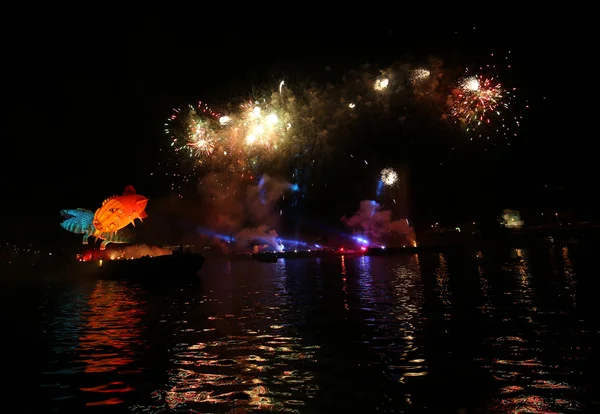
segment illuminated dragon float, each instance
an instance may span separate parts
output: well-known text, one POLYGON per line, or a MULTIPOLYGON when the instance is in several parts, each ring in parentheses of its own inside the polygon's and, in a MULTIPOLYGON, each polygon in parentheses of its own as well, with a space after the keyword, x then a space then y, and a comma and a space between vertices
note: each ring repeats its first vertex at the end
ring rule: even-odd
POLYGON ((141 221, 148 216, 145 211, 148 201, 147 197, 137 194, 133 186, 130 185, 125 188, 123 195, 119 196, 113 196, 105 200, 102 205, 95 213, 89 210, 80 208, 76 209, 66 209, 61 211, 61 215, 66 218, 60 225, 66 230, 78 234, 83 234, 83 244, 88 244, 88 240, 90 236, 103 240, 99 249, 104 250, 109 243, 128 243, 132 241, 132 236, 122 229, 131 223, 135 227, 135 218, 141 221))
MULTIPOLYGON (((86 209, 79 208, 77 209, 67 209, 61 210, 61 214, 65 219, 60 223, 61 227, 70 232, 77 234, 83 234, 83 244, 88 244, 88 240, 90 236, 93 236, 96 231, 93 225, 94 212, 86 209)), ((95 238, 103 240, 100 246, 100 250, 104 250, 109 243, 130 243, 133 239, 132 235, 129 234, 124 230, 114 233, 102 233, 95 238)))

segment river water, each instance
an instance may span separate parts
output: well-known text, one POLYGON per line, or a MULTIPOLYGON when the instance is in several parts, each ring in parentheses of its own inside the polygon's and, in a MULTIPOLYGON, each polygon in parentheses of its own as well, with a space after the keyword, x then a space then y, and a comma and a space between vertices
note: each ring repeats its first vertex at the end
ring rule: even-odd
POLYGON ((200 283, 189 285, 142 286, 124 282, 93 280, 4 282, 1 287, 4 359, 5 406, 12 412, 242 413, 263 410, 304 413, 485 412, 600 412, 600 382, 597 378, 600 318, 595 307, 599 300, 594 289, 598 266, 596 256, 575 244, 517 250, 447 254, 431 253, 389 257, 336 257, 316 259, 281 260, 276 264, 218 259, 207 260, 200 283))

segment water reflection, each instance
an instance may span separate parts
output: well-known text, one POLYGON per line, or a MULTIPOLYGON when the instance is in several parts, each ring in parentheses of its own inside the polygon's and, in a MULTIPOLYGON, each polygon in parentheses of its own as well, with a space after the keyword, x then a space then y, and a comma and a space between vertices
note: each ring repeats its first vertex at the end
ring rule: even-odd
MULTIPOLYGON (((84 316, 89 310, 88 301, 89 293, 89 288, 83 285, 79 285, 60 293, 57 298, 48 298, 50 292, 46 292, 46 299, 43 305, 46 309, 44 316, 50 317, 47 323, 50 340, 50 348, 53 353, 58 355, 71 354, 76 350, 79 344, 79 337, 85 322, 84 316)), ((62 371, 68 373, 75 373, 74 369, 62 371)))
POLYGON ((52 312, 54 316, 50 324, 50 348, 53 354, 44 373, 46 378, 44 387, 56 402, 78 406, 98 406, 123 404, 125 395, 131 393, 135 390, 132 379, 141 372, 137 355, 141 349, 141 318, 144 313, 141 302, 137 297, 136 289, 117 282, 98 281, 91 290, 85 283, 74 287, 68 296, 62 294, 54 299, 60 301, 60 306, 52 312))
POLYGON ((344 310, 348 311, 349 309, 348 296, 348 285, 346 276, 347 274, 346 264, 345 257, 343 254, 341 257, 341 270, 342 290, 343 304, 344 310))
POLYGON ((373 284, 372 283, 373 278, 371 266, 371 260, 372 260, 370 256, 362 256, 358 258, 358 269, 357 274, 358 282, 362 289, 366 290, 366 294, 372 296, 374 292, 371 289, 373 284))
MULTIPOLYGON (((99 281, 88 301, 89 310, 87 322, 83 328, 79 341, 79 351, 80 359, 85 365, 85 373, 102 373, 121 369, 134 361, 136 349, 135 345, 139 339, 141 331, 140 324, 144 312, 138 299, 134 299, 131 288, 117 282, 99 281)), ((132 372, 140 372, 135 368, 132 372)))
MULTIPOLYGON (((565 350, 565 342, 569 342, 568 336, 577 335, 576 326, 569 326, 569 322, 555 311, 556 301, 543 302, 544 296, 556 297, 556 293, 541 291, 555 288, 550 279, 551 274, 546 274, 544 280, 536 280, 536 275, 532 274, 528 261, 529 251, 517 248, 513 253, 511 262, 504 268, 506 277, 514 277, 514 288, 505 292, 505 296, 513 299, 503 305, 502 323, 496 325, 495 334, 491 338, 495 357, 491 362, 490 369, 499 385, 502 397, 498 402, 498 408, 504 411, 558 413, 580 408, 580 404, 569 396, 577 390, 577 386, 567 380, 574 373, 566 367, 579 358, 578 352, 569 347, 565 350), (549 324, 553 324, 554 332, 549 330, 549 324)), ((553 273, 559 269, 550 269, 553 273)))
POLYGON ((445 307, 451 306, 451 293, 449 287, 449 276, 447 260, 444 254, 440 253, 438 256, 439 263, 435 271, 436 281, 437 285, 436 290, 438 297, 441 301, 445 307))
POLYGON ((115 371, 120 374, 120 380, 110 380, 105 383, 88 387, 81 387, 80 390, 87 393, 95 394, 87 404, 89 406, 112 405, 123 403, 122 394, 134 391, 134 387, 125 380, 128 375, 135 375, 141 372, 140 368, 135 365, 136 353, 140 350, 141 320, 145 312, 136 294, 136 289, 114 281, 99 281, 88 299, 89 308, 87 322, 83 327, 79 340, 79 352, 80 360, 85 366, 83 371, 87 374, 103 374, 115 371))
POLYGON ((513 266, 514 271, 516 271, 518 275, 517 279, 518 283, 515 293, 515 304, 518 303, 524 306, 527 313, 535 313, 537 309, 535 305, 536 297, 530 285, 531 283, 531 274, 529 273, 528 264, 524 257, 523 249, 516 249, 516 262, 513 266))
MULTIPOLYGON (((45 367, 39 413, 54 407, 61 413, 67 405, 74 412, 131 409, 136 412, 252 412, 260 409, 300 412, 527 412, 597 411, 599 328, 593 282, 597 265, 596 252, 589 253, 591 266, 582 266, 582 254, 578 246, 561 247, 557 242, 551 261, 547 248, 501 251, 436 253, 385 257, 326 257, 319 259, 280 260, 276 263, 208 261, 202 272, 202 287, 179 286, 151 292, 112 281, 50 288, 43 310, 44 352, 51 353, 45 367)), ((25 372, 36 372, 32 357, 19 363, 25 372)), ((38 301, 29 307, 38 310, 38 301)))
POLYGON ((316 347, 305 344, 292 325, 295 313, 286 288, 286 281, 289 276, 286 262, 281 260, 273 266, 259 263, 245 263, 246 270, 232 269, 232 283, 239 288, 228 289, 229 295, 216 294, 224 283, 230 284, 219 275, 206 277, 205 290, 209 291, 196 306, 188 308, 188 313, 195 316, 195 322, 181 321, 178 339, 171 360, 172 367, 169 371, 169 384, 166 389, 155 392, 155 397, 172 411, 193 410, 197 412, 208 412, 251 409, 290 411, 305 404, 317 390, 311 367, 316 347))
MULTIPOLYGON (((391 263, 368 257, 358 258, 358 294, 366 313, 364 317, 368 331, 366 340, 371 348, 379 357, 379 361, 368 359, 372 365, 380 367, 379 371, 384 377, 378 381, 383 383, 382 393, 390 396, 390 400, 380 399, 371 405, 372 409, 383 412, 394 411, 413 403, 413 392, 424 385, 423 379, 428 373, 425 354, 423 333, 425 329, 425 319, 423 315, 423 305, 424 295, 418 255, 399 257, 391 263)), ((372 372, 369 377, 374 380, 378 377, 372 372)), ((368 351, 362 351, 368 356, 368 351)))
POLYGON ((488 279, 483 266, 480 262, 477 266, 477 271, 479 278, 482 300, 483 298, 483 302, 480 308, 483 314, 486 314, 492 311, 493 309, 491 294, 491 290, 488 279))
POLYGON ((563 272, 565 280, 565 287, 571 300, 573 307, 577 306, 576 305, 576 296, 577 290, 576 279, 576 275, 571 261, 568 247, 564 246, 561 250, 561 255, 563 263, 563 272))
MULTIPOLYGON (((396 365, 390 367, 399 377, 400 382, 405 383, 413 377, 420 377, 427 374, 426 357, 421 341, 424 328, 423 307, 423 286, 419 267, 418 256, 414 254, 407 263, 400 262, 394 270, 394 278, 391 283, 391 287, 395 295, 396 303, 393 310, 398 324, 397 328, 402 334, 402 360, 396 361, 396 365)), ((407 402, 411 396, 407 394, 407 402)))

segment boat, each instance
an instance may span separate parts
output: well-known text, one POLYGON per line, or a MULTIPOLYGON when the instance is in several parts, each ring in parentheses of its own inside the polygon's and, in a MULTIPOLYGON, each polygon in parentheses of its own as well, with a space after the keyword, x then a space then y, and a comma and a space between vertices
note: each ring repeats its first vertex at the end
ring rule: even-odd
POLYGON ((333 252, 334 255, 343 256, 349 256, 353 255, 360 254, 364 253, 364 251, 360 251, 358 252, 352 249, 347 249, 341 248, 333 252))
POLYGON ((266 263, 275 263, 279 260, 279 255, 276 253, 255 253, 251 255, 254 260, 255 260, 266 263))
POLYGON ((174 253, 170 255, 154 256, 155 257, 146 256, 136 259, 127 259, 104 261, 100 261, 99 265, 102 269, 102 275, 111 278, 137 279, 162 281, 193 278, 203 267, 205 259, 202 255, 189 253, 183 254, 174 253))

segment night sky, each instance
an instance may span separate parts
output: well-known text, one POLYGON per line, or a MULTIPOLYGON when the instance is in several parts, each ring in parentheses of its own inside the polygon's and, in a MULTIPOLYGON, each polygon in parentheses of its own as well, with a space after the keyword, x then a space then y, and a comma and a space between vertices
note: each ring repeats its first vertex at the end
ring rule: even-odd
MULTIPOLYGON (((468 216, 488 207, 513 206, 517 208, 538 207, 547 188, 565 187, 570 191, 561 202, 564 208, 593 208, 586 183, 582 179, 591 169, 578 153, 582 139, 573 132, 566 114, 568 104, 556 90, 556 84, 564 75, 564 59, 559 46, 563 28, 537 22, 534 27, 523 17, 501 27, 496 23, 450 22, 421 26, 407 17, 393 24, 316 23, 307 28, 282 18, 281 23, 247 28, 231 23, 213 31, 190 16, 176 18, 163 12, 136 17, 52 22, 40 16, 27 19, 22 28, 23 35, 9 45, 6 60, 9 67, 5 86, 2 131, 2 208, 5 220, 0 223, 3 239, 22 242, 31 237, 35 242, 51 239, 60 232, 58 209, 94 205, 132 183, 139 192, 152 198, 169 195, 165 188, 158 188, 148 177, 163 156, 158 148, 166 149, 163 125, 172 108, 201 100, 211 102, 227 101, 251 91, 253 85, 277 84, 280 78, 318 80, 326 66, 343 72, 367 61, 384 65, 408 56, 417 61, 436 55, 448 65, 466 66, 485 61, 490 54, 511 51, 513 66, 508 77, 530 104, 519 138, 509 150, 485 151, 475 145, 456 155, 443 155, 446 165, 430 168, 431 160, 416 161, 414 189, 423 218, 468 216), (564 199, 578 193, 578 198, 565 203, 564 199)), ((306 213, 329 221, 339 216, 338 210, 325 211, 340 198, 331 192, 318 202, 307 202, 306 213)), ((350 214, 356 210, 362 194, 352 194, 352 173, 341 168, 339 191, 347 195, 345 211, 350 214)), ((377 150, 368 154, 376 160, 377 150)))

